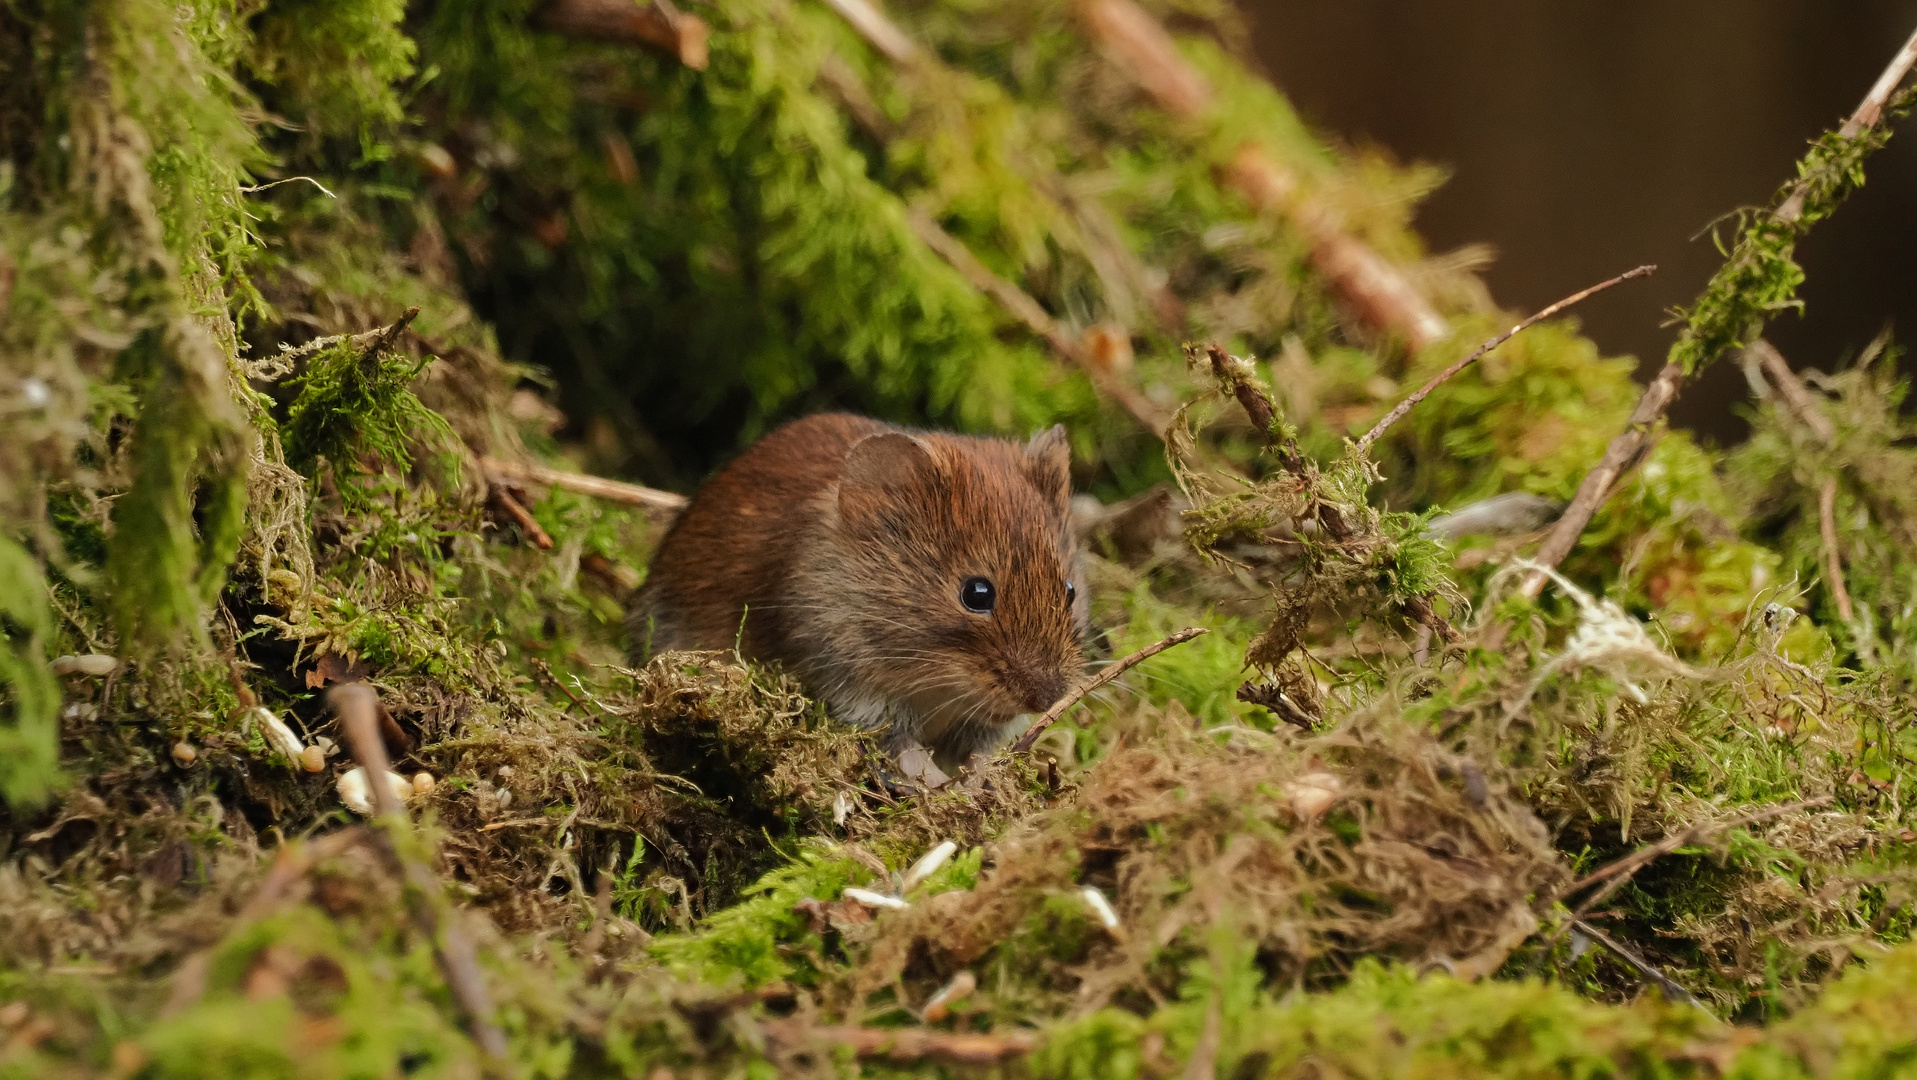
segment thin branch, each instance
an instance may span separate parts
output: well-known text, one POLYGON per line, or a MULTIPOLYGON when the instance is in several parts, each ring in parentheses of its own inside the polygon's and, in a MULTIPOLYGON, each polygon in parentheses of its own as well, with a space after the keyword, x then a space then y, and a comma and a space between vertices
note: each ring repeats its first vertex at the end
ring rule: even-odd
POLYGON ((489 477, 550 486, 602 499, 672 512, 683 511, 689 500, 683 495, 583 474, 564 471, 533 463, 514 462, 495 457, 480 457, 481 468, 489 477))
MULTIPOLYGON (((1575 546, 1620 473, 1644 451, 1649 442, 1652 427, 1661 421, 1688 376, 1682 365, 1669 361, 1647 388, 1625 429, 1613 438, 1600 462, 1586 475, 1569 507, 1552 529, 1533 561, 1541 568, 1530 573, 1518 591, 1528 599, 1537 599, 1548 579, 1543 569, 1555 568, 1575 546)), ((1886 67, 1855 112, 1838 131, 1841 137, 1853 140, 1878 123, 1893 94, 1917 62, 1917 32, 1913 34, 1886 67)), ((1771 213, 1774 221, 1793 226, 1802 219, 1808 188, 1806 178, 1800 177, 1784 200, 1771 213)), ((1489 646, 1501 641, 1501 630, 1486 641, 1489 646)))
MULTIPOLYGON (((1882 72, 1853 113, 1840 128, 1839 134, 1845 138, 1855 138, 1879 122, 1888 103, 1917 61, 1917 31, 1911 36, 1882 72)), ((1804 195, 1801 189, 1785 201, 1778 211, 1778 216, 1785 221, 1795 222, 1803 213, 1804 195)))
POLYGON ((393 323, 385 327, 352 336, 348 339, 349 345, 365 357, 371 357, 380 352, 389 350, 420 313, 420 308, 416 306, 409 308, 393 323))
POLYGON ((1235 694, 1236 700, 1263 707, 1284 721, 1307 733, 1315 732, 1318 718, 1293 699, 1281 688, 1272 684, 1247 681, 1239 686, 1235 694))
MULTIPOLYGON (((1770 383, 1774 385, 1787 411, 1800 422, 1821 445, 1830 446, 1836 441, 1835 425, 1821 408, 1814 394, 1791 369, 1785 357, 1766 340, 1759 338, 1746 348, 1746 356, 1754 361, 1770 383)), ((1819 491, 1819 524, 1827 577, 1841 618, 1849 623, 1854 617, 1854 607, 1844 578, 1840 542, 1836 531, 1835 502, 1838 481, 1834 476, 1826 479, 1819 491)))
POLYGON ((915 61, 919 56, 918 46, 870 0, 825 0, 826 4, 856 30, 865 41, 894 64, 904 65, 915 61))
MULTIPOLYGON (((1115 373, 1099 363, 1089 350, 1060 326, 1031 295, 991 271, 963 243, 944 230, 923 209, 908 208, 908 222, 921 240, 972 284, 1049 345, 1055 354, 1081 368, 1102 396, 1119 404, 1150 432, 1161 437, 1171 421, 1167 414, 1115 373)), ((895 66, 937 65, 869 0, 826 0, 827 4, 895 66)), ((883 144, 894 135, 893 126, 876 105, 869 91, 847 65, 833 57, 820 66, 819 79, 867 134, 883 144)))
POLYGON ((493 483, 489 485, 488 499, 490 504, 497 512, 519 528, 527 541, 540 550, 550 550, 554 545, 554 541, 522 503, 510 493, 504 485, 493 483))
POLYGON ((1819 518, 1823 552, 1827 565, 1827 574, 1840 616, 1847 623, 1854 620, 1855 613, 1845 580, 1835 518, 1835 500, 1838 482, 1836 477, 1829 477, 1824 483, 1819 494, 1819 518))
MULTIPOLYGON (((1610 442, 1602 459, 1585 477, 1565 512, 1553 526, 1533 560, 1542 567, 1556 568, 1575 546, 1597 509, 1608 497, 1618 476, 1635 463, 1651 442, 1652 428, 1660 421, 1676 397, 1685 378, 1682 366, 1668 362, 1646 389, 1624 430, 1610 442)), ((1536 599, 1548 578, 1542 571, 1533 571, 1518 591, 1528 599, 1536 599)))
POLYGON ((1163 110, 1181 119, 1196 119, 1209 109, 1216 97, 1208 80, 1185 60, 1172 38, 1148 12, 1128 0, 1089 0, 1079 6, 1079 15, 1092 35, 1163 110))
POLYGON ((1171 648, 1209 632, 1205 627, 1189 627, 1170 635, 1163 640, 1147 646, 1108 666, 1096 676, 1066 694, 1045 711, 1017 741, 1012 748, 1013 753, 1028 753, 1041 734, 1087 695, 1117 678, 1138 664, 1171 648))
POLYGON ((1573 913, 1573 919, 1579 919, 1632 878, 1637 871, 1657 859, 1719 832, 1754 824, 1800 810, 1823 805, 1833 801, 1830 795, 1793 803, 1768 807, 1728 821, 1700 823, 1626 855, 1572 882, 1563 892, 1567 897, 1600 882, 1606 882, 1605 887, 1583 901, 1573 913))
POLYGON ((1715 1017, 1703 1003, 1683 986, 1672 979, 1633 950, 1618 942, 1587 921, 1579 919, 1572 922, 1576 928, 1625 961, 1659 986, 1667 999, 1687 1003, 1696 1007, 1715 1017))
POLYGON ((478 961, 476 948, 446 904, 443 886, 431 869, 406 854, 395 840, 411 830, 400 797, 384 779, 391 767, 380 732, 378 694, 362 681, 337 685, 328 692, 327 701, 339 719, 350 752, 369 777, 377 818, 386 828, 383 847, 390 860, 400 869, 407 885, 412 917, 423 934, 431 941, 449 991, 466 1016, 472 1038, 490 1059, 503 1062, 509 1050, 504 1033, 492 1023, 493 1007, 478 961))
MULTIPOLYGON (((1449 335, 1450 327, 1398 268, 1343 228, 1341 215, 1304 193, 1294 173, 1257 145, 1246 144, 1222 170, 1222 177, 1257 210, 1284 213, 1309 242, 1311 263, 1368 327, 1401 335, 1415 352, 1449 335)), ((1131 0, 1083 0, 1077 11, 1089 34, 1162 110, 1185 121, 1203 117, 1217 101, 1213 87, 1185 58, 1171 36, 1155 18, 1131 0)))
POLYGON ((1788 411, 1822 444, 1829 445, 1836 440, 1835 426, 1819 405, 1814 394, 1791 369, 1785 357, 1767 340, 1758 337, 1745 349, 1746 356, 1754 360, 1778 391, 1788 411))
POLYGON ((1471 353, 1447 368, 1401 402, 1356 442, 1357 451, 1362 454, 1388 429, 1443 383, 1514 336, 1533 325, 1550 318, 1600 292, 1628 280, 1649 275, 1655 271, 1655 265, 1646 264, 1561 299, 1486 341, 1471 353))
POLYGON ((766 1019, 759 1024, 769 1041, 784 1049, 793 1050, 809 1047, 843 1048, 859 1059, 879 1059, 903 1063, 929 1060, 958 1065, 984 1066, 1004 1063, 1029 1053, 1037 1044, 1034 1036, 1021 1032, 1003 1035, 946 1032, 922 1028, 893 1029, 849 1026, 811 1026, 797 1019, 766 1019))
POLYGON ((673 58, 692 70, 705 70, 709 59, 709 26, 700 18, 680 12, 667 0, 655 0, 645 5, 634 0, 552 0, 535 14, 535 23, 542 29, 565 36, 643 46, 673 58))
POLYGON ((1223 1006, 1219 990, 1214 992, 1207 1008, 1204 1024, 1189 1056, 1185 1070, 1181 1075, 1181 1080, 1217 1080, 1217 1063, 1222 1041, 1223 1006))

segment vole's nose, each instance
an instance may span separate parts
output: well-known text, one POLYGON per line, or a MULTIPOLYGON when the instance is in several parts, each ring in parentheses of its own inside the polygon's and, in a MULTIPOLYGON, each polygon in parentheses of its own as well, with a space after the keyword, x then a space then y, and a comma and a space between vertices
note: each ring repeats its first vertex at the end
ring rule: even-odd
POLYGON ((1062 674, 1054 673, 1047 675, 1033 673, 1028 677, 1020 680, 1016 685, 1023 691, 1021 703, 1029 712, 1038 713, 1046 709, 1065 693, 1066 683, 1062 674))

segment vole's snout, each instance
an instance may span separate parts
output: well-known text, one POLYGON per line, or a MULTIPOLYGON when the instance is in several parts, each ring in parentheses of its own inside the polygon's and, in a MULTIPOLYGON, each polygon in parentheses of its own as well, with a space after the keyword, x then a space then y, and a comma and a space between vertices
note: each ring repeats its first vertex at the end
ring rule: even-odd
POLYGON ((1066 680, 1061 672, 1015 671, 1007 681, 1007 688, 1026 710, 1035 713, 1042 712, 1066 692, 1066 680))

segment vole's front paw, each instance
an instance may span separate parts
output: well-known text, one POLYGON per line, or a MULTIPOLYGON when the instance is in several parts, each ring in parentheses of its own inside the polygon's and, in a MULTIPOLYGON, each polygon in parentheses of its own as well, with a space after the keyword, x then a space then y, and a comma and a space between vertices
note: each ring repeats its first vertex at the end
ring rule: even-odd
POLYGON ((879 779, 896 794, 911 794, 938 789, 950 783, 952 778, 937 766, 930 751, 921 746, 914 745, 903 750, 895 757, 881 761, 877 767, 879 779))

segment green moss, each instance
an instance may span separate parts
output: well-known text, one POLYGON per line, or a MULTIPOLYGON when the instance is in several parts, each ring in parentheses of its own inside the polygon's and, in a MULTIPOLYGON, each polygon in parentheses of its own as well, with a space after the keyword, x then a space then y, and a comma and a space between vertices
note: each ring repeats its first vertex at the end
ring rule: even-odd
POLYGON ((824 940, 794 906, 807 899, 835 902, 845 887, 870 882, 872 874, 855 860, 821 845, 809 844, 799 850, 789 864, 769 872, 746 890, 741 900, 707 918, 696 931, 656 938, 650 951, 677 976, 719 986, 742 984, 748 987, 783 981, 807 986, 817 980, 819 970, 827 965, 824 940))
POLYGON ((53 617, 45 599, 45 584, 31 555, 4 535, 0 535, 0 798, 15 808, 39 806, 60 781, 57 716, 61 701, 60 687, 46 666, 46 651, 53 637, 53 617))
POLYGON ((437 450, 452 436, 445 418, 423 406, 409 385, 433 358, 415 359, 402 353, 373 349, 347 340, 323 349, 313 356, 305 372, 291 383, 298 394, 289 408, 282 434, 289 465, 310 477, 324 458, 345 479, 367 471, 365 459, 403 471, 410 469, 416 449, 437 450))

